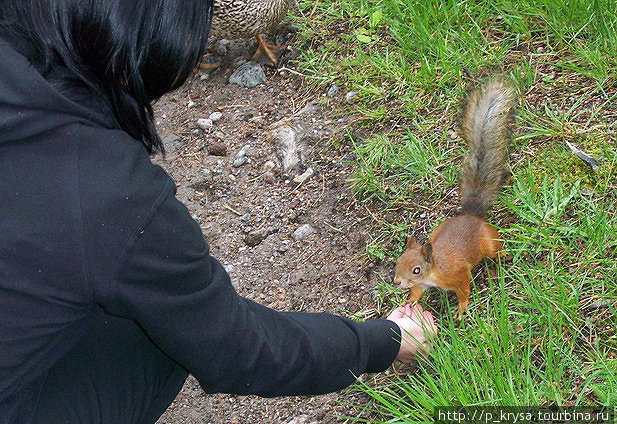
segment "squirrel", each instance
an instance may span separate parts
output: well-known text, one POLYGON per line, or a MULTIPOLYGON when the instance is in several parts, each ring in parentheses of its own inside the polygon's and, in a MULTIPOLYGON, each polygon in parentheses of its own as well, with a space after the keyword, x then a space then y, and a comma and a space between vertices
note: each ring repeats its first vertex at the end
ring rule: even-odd
POLYGON ((484 258, 494 258, 504 254, 497 230, 488 224, 485 217, 496 193, 506 177, 507 147, 511 138, 511 124, 514 99, 513 89, 501 80, 493 79, 472 93, 469 97, 462 116, 461 135, 469 147, 469 153, 464 163, 460 181, 461 211, 459 215, 448 219, 437 227, 427 242, 420 245, 412 235, 408 239, 404 253, 396 261, 394 285, 411 290, 405 303, 417 302, 426 288, 437 287, 455 292, 458 300, 458 310, 455 315, 459 321, 468 306, 470 290, 470 270, 484 258))

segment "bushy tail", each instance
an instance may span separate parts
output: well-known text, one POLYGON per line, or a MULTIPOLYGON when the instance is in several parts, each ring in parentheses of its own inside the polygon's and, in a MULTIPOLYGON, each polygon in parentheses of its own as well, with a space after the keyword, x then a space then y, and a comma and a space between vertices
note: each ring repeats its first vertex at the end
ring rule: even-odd
POLYGON ((489 208, 497 191, 503 182, 506 171, 507 149, 511 136, 511 123, 512 109, 514 102, 514 93, 511 87, 502 81, 493 79, 471 94, 465 107, 462 119, 462 137, 467 142, 470 152, 464 164, 460 184, 462 204, 462 213, 484 217, 489 208))

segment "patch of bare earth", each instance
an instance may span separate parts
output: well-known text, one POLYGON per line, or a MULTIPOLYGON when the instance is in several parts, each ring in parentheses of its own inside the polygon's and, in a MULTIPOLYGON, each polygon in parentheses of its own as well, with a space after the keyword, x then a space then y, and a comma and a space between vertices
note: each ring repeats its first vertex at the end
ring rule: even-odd
MULTIPOLYGON (((200 225, 214 255, 225 265, 239 294, 275 309, 313 312, 352 313, 367 317, 378 316, 378 306, 372 292, 379 274, 383 279, 390 271, 387 267, 366 263, 364 252, 370 219, 363 206, 354 200, 347 180, 352 170, 350 149, 329 147, 328 141, 351 125, 351 117, 337 117, 308 93, 302 78, 291 72, 265 68, 267 81, 251 89, 227 83, 234 66, 224 65, 204 80, 196 76, 180 90, 167 96, 155 106, 160 133, 166 141, 167 157, 154 159, 169 172, 177 183, 179 197, 200 225), (282 137, 291 135, 298 149, 284 153, 282 137), (283 169, 284 163, 291 158, 298 161, 290 170, 283 169), (200 121, 205 130, 199 127, 197 120, 210 117, 214 111, 213 122, 200 121), (245 163, 236 154, 245 147, 245 163)), ((363 395, 350 391, 321 396, 268 399, 222 395, 205 395, 194 378, 189 378, 183 389, 167 412, 159 419, 158 424, 224 423, 349 423, 345 416, 366 416, 367 412, 362 410, 369 400, 363 395)), ((342 91, 331 97, 332 102, 342 101, 346 93, 342 91)))

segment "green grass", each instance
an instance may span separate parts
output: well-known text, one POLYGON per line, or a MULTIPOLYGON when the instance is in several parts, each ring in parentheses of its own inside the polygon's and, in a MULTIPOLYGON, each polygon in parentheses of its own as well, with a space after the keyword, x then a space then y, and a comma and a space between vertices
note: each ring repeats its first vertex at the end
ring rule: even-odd
MULTIPOLYGON (((511 149, 511 179, 495 203, 490 220, 498 227, 512 261, 496 264, 496 279, 483 272, 482 284, 473 286, 469 313, 459 326, 452 321, 448 298, 444 292, 430 291, 420 301, 438 317, 441 333, 428 359, 419 361, 416 372, 396 374, 386 382, 357 385, 373 399, 371 422, 385 423, 430 422, 435 405, 615 405, 617 401, 617 16, 614 0, 525 0, 517 1, 343 0, 334 2, 301 0, 294 20, 298 26, 298 68, 316 88, 326 91, 332 83, 359 94, 352 103, 332 100, 340 113, 352 114, 369 135, 363 140, 346 140, 355 154, 356 171, 350 180, 358 199, 364 202, 377 223, 366 252, 370 258, 392 264, 401 251, 408 233, 425 234, 457 208, 457 177, 465 147, 456 133, 461 101, 468 89, 490 74, 504 75, 516 86, 520 98, 511 149), (570 153, 566 140, 599 160, 599 169, 593 170, 570 153)), ((383 312, 401 300, 401 295, 384 280, 376 285, 383 312)))

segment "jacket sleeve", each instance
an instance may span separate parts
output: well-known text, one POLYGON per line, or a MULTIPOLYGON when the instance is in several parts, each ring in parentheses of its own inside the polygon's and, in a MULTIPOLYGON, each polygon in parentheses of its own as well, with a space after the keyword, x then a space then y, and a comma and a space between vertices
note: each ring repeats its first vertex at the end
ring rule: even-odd
POLYGON ((145 226, 139 230, 120 262, 120 267, 110 287, 105 306, 109 312, 133 318, 160 348, 199 380, 204 390, 210 393, 254 394, 267 397, 285 395, 318 394, 342 389, 354 381, 354 377, 366 372, 376 372, 387 369, 399 351, 400 328, 389 320, 372 320, 361 323, 333 315, 275 311, 238 295, 233 288, 228 275, 220 263, 212 257, 198 225, 170 190, 162 199, 145 226))

